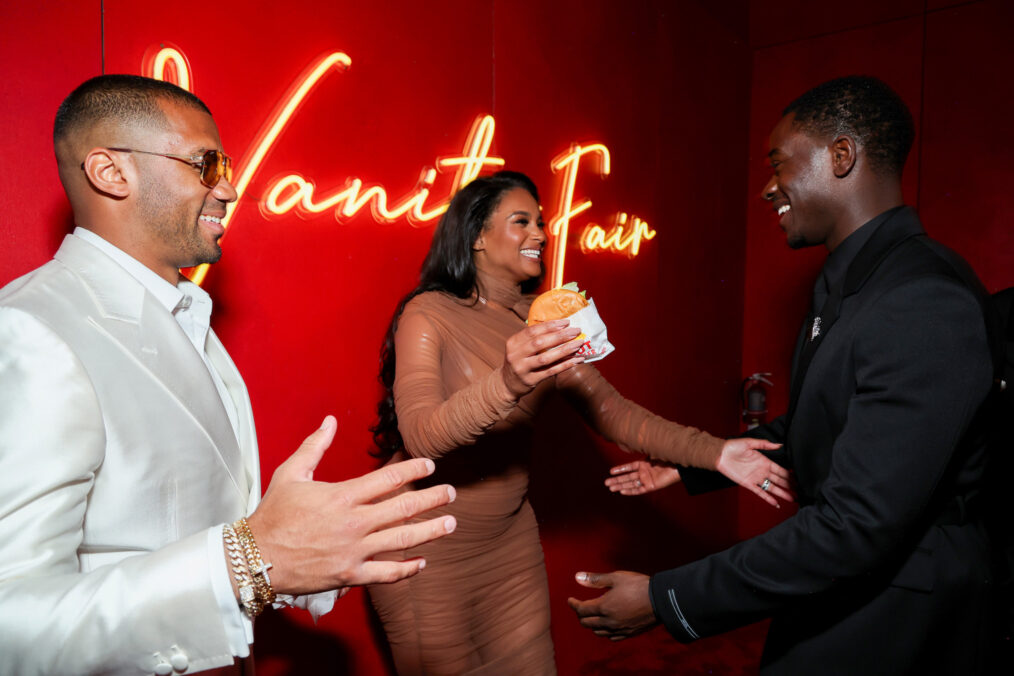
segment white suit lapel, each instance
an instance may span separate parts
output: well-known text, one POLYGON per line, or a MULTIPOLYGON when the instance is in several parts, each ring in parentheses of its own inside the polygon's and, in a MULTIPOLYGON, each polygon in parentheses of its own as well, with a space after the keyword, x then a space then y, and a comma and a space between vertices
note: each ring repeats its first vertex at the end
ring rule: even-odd
POLYGON ((235 435, 207 367, 174 318, 146 291, 142 285, 101 251, 79 238, 68 236, 55 257, 76 272, 93 295, 100 312, 88 320, 121 347, 127 356, 139 362, 191 416, 197 426, 202 429, 215 448, 237 491, 246 499, 246 480, 241 480, 244 464, 235 435))
POLYGON ((248 512, 252 512, 258 503, 261 495, 259 456, 252 410, 247 389, 238 370, 214 331, 210 330, 206 347, 210 361, 216 369, 234 403, 238 418, 239 435, 239 449, 242 457, 249 490, 248 512))

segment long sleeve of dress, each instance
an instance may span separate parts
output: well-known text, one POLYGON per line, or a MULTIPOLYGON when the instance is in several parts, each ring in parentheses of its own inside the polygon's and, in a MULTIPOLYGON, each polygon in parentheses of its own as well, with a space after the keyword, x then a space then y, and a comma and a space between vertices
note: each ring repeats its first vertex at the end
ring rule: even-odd
POLYGON ((651 457, 671 463, 714 470, 724 441, 696 428, 683 426, 660 417, 624 397, 591 365, 580 365, 557 376, 557 386, 579 409, 590 425, 606 438, 627 450, 645 453, 651 457))
MULTIPOLYGON (((784 445, 786 428, 786 416, 783 415, 766 424, 744 432, 741 436, 768 440, 776 443, 783 444, 780 448, 773 450, 760 450, 765 456, 784 467, 791 468, 791 463, 784 445)), ((689 495, 698 495, 736 485, 732 481, 720 473, 712 471, 704 471, 697 468, 687 467, 680 467, 680 474, 681 480, 689 495)))
POLYGON ((395 339, 397 359, 394 393, 399 427, 407 452, 414 457, 437 458, 458 447, 471 444, 496 422, 505 418, 516 406, 517 400, 506 387, 499 367, 447 397, 441 369, 442 349, 440 334, 423 312, 414 311, 410 305, 401 317, 395 339))

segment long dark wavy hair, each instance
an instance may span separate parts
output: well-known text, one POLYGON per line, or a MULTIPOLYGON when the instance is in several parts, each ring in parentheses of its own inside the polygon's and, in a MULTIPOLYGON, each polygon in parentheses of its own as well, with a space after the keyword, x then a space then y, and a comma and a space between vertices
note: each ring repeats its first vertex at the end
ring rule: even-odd
MULTIPOLYGON (((429 251, 421 267, 419 284, 400 301, 393 315, 380 352, 380 369, 378 377, 384 388, 384 393, 377 406, 378 422, 371 429, 378 450, 374 455, 381 458, 388 458, 404 446, 400 433, 394 404, 393 387, 396 369, 395 338, 399 319, 408 302, 418 295, 430 291, 441 291, 463 299, 474 298, 477 303, 476 268, 473 257, 473 247, 505 193, 517 188, 526 189, 538 203, 539 199, 535 183, 523 173, 504 170, 487 177, 477 178, 460 190, 453 198, 435 230, 429 251)), ((535 290, 541 280, 541 275, 522 284, 522 292, 527 293, 535 290)))

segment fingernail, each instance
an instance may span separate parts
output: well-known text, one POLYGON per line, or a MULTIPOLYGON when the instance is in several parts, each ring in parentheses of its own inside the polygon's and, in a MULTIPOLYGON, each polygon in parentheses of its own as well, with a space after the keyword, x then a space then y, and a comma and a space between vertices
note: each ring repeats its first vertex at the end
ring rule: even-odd
POLYGON ((456 526, 456 519, 450 516, 445 518, 444 523, 444 528, 447 533, 451 533, 455 530, 456 526))
POLYGON ((456 491, 454 487, 449 485, 448 484, 447 490, 450 503, 451 502, 453 502, 456 498, 456 491))
POLYGON ((589 575, 585 572, 578 572, 575 576, 576 580, 580 582, 588 581, 587 580, 589 575))
POLYGON ((426 566, 426 560, 424 559, 420 559, 419 563, 418 570, 423 570, 426 566))
POLYGON ((319 429, 321 430, 325 430, 329 429, 331 424, 332 416, 328 415, 323 420, 319 429))
POLYGON ((426 458, 424 465, 427 470, 427 473, 432 473, 435 469, 435 464, 432 459, 426 458))

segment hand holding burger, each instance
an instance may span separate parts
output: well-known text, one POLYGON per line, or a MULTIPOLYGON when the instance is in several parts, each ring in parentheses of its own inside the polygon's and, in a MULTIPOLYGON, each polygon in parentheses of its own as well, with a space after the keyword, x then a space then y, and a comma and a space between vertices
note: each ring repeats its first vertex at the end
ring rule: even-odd
POLYGON ((514 395, 521 397, 543 380, 585 361, 599 360, 614 349, 606 338, 605 326, 598 315, 593 302, 588 300, 574 282, 559 288, 549 290, 535 298, 529 310, 528 327, 507 340, 507 352, 503 370, 505 383, 514 395), (572 319, 580 312, 581 321, 575 323, 572 319))
POLYGON ((509 338, 506 343, 505 361, 502 370, 504 382, 512 394, 519 398, 530 391, 540 382, 584 361, 584 357, 576 354, 583 344, 576 339, 580 333, 580 329, 568 326, 567 320, 552 320, 533 326, 529 326, 509 338))
POLYGON ((561 287, 549 290, 540 295, 533 301, 529 311, 528 321, 529 327, 543 322, 556 319, 568 319, 571 326, 579 327, 582 331, 578 337, 583 343, 578 353, 585 357, 586 361, 592 362, 603 358, 615 349, 607 338, 606 326, 598 314, 594 301, 587 299, 585 292, 579 290, 577 284, 572 282, 561 287))

